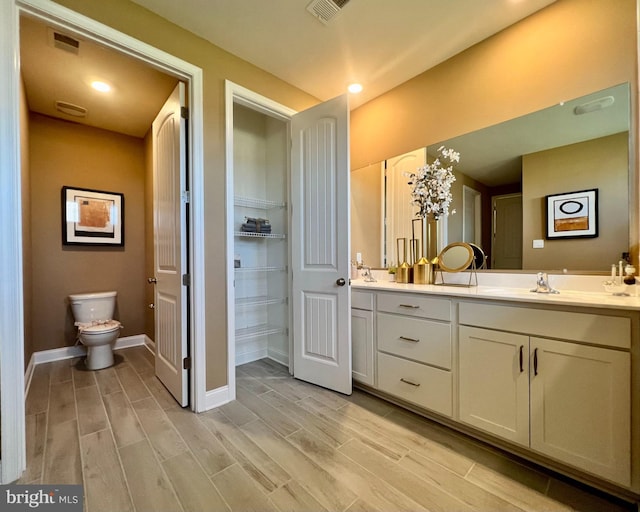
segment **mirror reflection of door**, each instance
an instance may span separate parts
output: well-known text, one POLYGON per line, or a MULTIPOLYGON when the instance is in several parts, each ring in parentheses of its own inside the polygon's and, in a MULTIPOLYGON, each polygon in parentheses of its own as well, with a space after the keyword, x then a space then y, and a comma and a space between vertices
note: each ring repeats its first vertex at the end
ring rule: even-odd
POLYGON ((491 269, 520 269, 522 265, 522 194, 509 194, 500 196, 493 196, 492 201, 493 220, 492 227, 492 247, 491 258, 492 262, 491 269))
POLYGON ((413 172, 426 164, 426 148, 419 149, 387 160, 386 177, 386 234, 386 264, 388 265, 392 262, 399 264, 403 262, 404 255, 397 255, 396 242, 397 238, 412 239, 412 221, 415 217, 417 208, 411 204, 411 188, 408 184, 407 172, 413 172))
POLYGON ((463 242, 473 243, 479 246, 482 246, 481 213, 481 192, 463 184, 463 242))

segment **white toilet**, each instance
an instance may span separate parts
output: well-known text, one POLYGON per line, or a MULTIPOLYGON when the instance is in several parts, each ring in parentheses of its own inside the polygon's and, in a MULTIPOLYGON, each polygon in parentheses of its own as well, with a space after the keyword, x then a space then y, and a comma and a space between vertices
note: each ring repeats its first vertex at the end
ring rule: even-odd
POLYGON ((105 292, 69 295, 72 310, 75 320, 75 324, 78 328, 78 335, 80 340, 87 348, 86 367, 91 370, 98 370, 114 365, 113 346, 123 325, 113 319, 117 293, 116 291, 105 292))

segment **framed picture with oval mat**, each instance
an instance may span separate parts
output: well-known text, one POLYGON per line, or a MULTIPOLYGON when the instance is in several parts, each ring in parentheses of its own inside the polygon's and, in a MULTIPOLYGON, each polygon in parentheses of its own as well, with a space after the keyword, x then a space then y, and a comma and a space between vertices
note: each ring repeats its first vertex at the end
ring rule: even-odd
POLYGON ((593 238, 598 236, 598 189, 593 189, 546 196, 546 239, 575 238, 593 238))

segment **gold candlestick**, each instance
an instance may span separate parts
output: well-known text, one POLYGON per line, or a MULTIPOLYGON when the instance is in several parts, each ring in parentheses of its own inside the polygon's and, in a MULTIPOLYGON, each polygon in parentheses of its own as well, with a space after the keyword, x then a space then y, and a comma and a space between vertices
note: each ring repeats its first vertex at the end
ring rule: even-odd
POLYGON ((411 268, 407 261, 407 238, 397 238, 397 253, 398 261, 403 261, 398 266, 396 272, 396 282, 401 283, 410 283, 410 272, 409 272, 411 268), (402 252, 400 247, 402 241, 402 252))

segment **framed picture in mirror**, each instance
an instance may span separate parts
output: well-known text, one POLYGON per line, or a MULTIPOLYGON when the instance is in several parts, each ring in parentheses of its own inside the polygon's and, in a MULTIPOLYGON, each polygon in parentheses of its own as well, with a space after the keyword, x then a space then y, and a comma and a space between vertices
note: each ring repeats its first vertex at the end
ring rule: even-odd
POLYGON ((574 238, 593 238, 598 236, 598 189, 591 189, 546 196, 546 222, 547 228, 546 239, 574 238))

